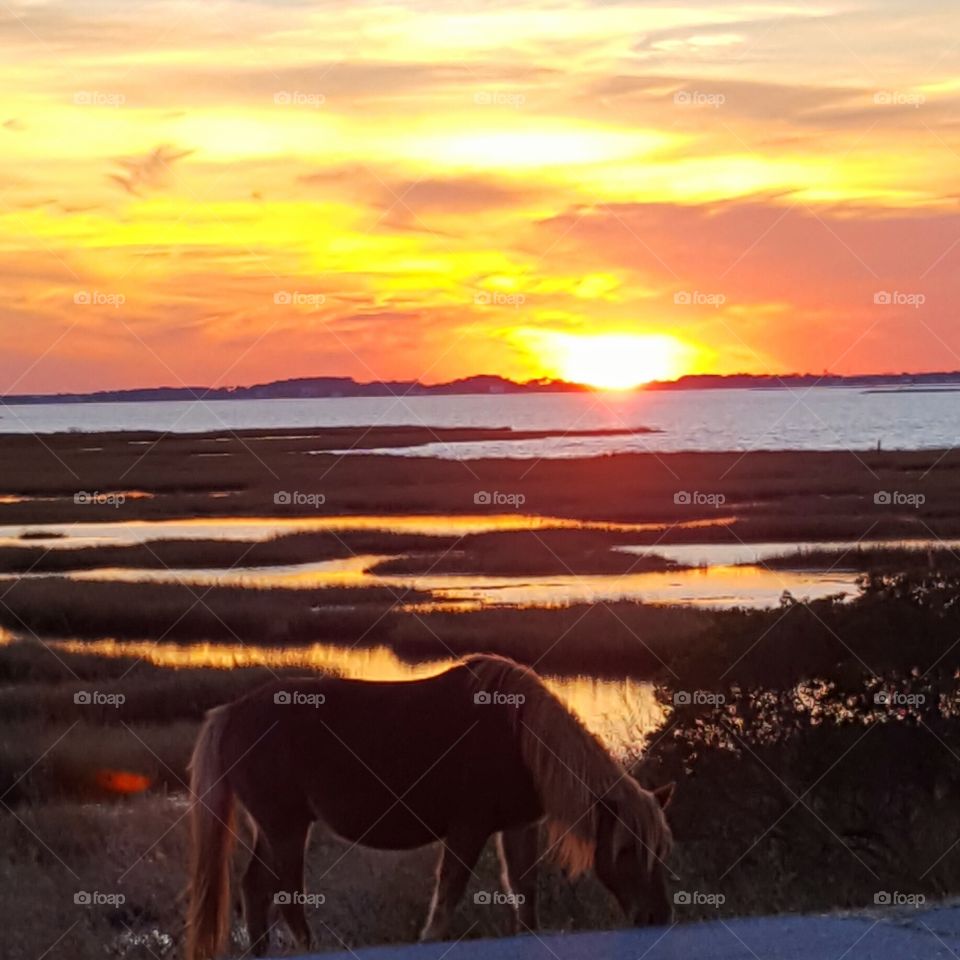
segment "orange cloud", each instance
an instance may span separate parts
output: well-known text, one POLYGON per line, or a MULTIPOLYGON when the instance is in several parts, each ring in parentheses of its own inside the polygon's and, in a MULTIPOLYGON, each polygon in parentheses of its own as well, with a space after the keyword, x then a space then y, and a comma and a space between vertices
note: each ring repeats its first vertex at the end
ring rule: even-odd
POLYGON ((84 389, 166 382, 241 382, 318 373, 444 379, 482 371, 524 377, 558 372, 557 343, 626 336, 624 343, 689 345, 670 370, 915 370, 960 366, 954 312, 960 230, 953 183, 955 119, 960 93, 949 52, 960 11, 927 1, 883 14, 817 2, 651 4, 535 1, 453 10, 448 3, 228 3, 185 10, 174 0, 134 7, 110 0, 80 14, 63 0, 41 5, 15 0, 0 15, 0 280, 6 293, 0 323, 0 389, 84 389))

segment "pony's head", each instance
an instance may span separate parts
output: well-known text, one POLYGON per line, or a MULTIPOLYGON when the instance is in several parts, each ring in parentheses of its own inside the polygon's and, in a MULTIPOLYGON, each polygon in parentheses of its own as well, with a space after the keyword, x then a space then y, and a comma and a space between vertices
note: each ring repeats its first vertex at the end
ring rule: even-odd
POLYGON ((654 791, 645 790, 629 775, 602 744, 532 671, 503 659, 483 655, 469 658, 466 662, 479 690, 509 690, 523 693, 523 708, 515 713, 522 758, 535 783, 547 825, 548 853, 571 877, 593 868, 599 879, 610 890, 629 919, 637 924, 668 923, 673 914, 667 892, 665 863, 672 849, 672 836, 664 812, 675 790, 673 782, 654 791))
POLYGON ((625 777, 598 802, 596 844, 594 852, 594 869, 598 877, 616 899, 627 918, 635 925, 663 925, 671 922, 673 913, 666 882, 666 861, 672 846, 672 837, 664 812, 672 797, 675 785, 671 783, 652 791, 645 790, 629 776, 625 777))

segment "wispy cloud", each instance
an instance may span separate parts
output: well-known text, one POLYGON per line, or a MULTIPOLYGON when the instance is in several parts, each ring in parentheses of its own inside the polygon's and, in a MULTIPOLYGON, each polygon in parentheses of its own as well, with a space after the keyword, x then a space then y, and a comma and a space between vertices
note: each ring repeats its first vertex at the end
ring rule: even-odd
POLYGON ((178 149, 168 145, 160 145, 144 155, 119 159, 115 162, 122 172, 108 173, 108 177, 125 191, 136 196, 140 196, 147 191, 163 189, 170 184, 173 163, 191 155, 195 151, 188 149, 178 149))
POLYGON ((521 0, 468 7, 452 2, 245 2, 206 6, 166 0, 131 5, 109 0, 90 6, 10 0, 0 11, 0 283, 6 291, 0 373, 57 343, 22 383, 23 389, 80 388, 168 379, 127 327, 193 382, 208 380, 223 351, 248 352, 233 374, 250 381, 335 368, 355 375, 414 376, 431 363, 438 379, 485 368, 523 377, 551 373, 549 359, 524 348, 528 331, 674 333, 700 346, 714 368, 818 369, 836 356, 840 369, 955 366, 953 322, 960 229, 956 201, 960 8, 946 0, 860 4, 842 0, 704 0, 668 5, 636 0, 521 0), (872 301, 884 292, 924 295, 924 303, 872 301))

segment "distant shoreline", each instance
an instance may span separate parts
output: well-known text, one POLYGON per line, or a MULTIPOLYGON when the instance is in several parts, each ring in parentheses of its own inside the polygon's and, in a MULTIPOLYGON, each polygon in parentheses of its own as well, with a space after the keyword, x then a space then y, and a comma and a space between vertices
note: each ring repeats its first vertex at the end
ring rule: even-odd
MULTIPOLYGON (((0 407, 49 404, 171 402, 287 399, 292 400, 374 397, 403 399, 428 396, 489 396, 604 392, 583 384, 544 379, 519 382, 492 375, 480 375, 443 383, 425 384, 415 381, 382 381, 360 382, 348 377, 299 378, 238 387, 160 387, 57 394, 23 394, 0 397, 0 407)), ((752 375, 748 374, 721 375, 707 374, 688 375, 673 381, 655 381, 626 392, 725 389, 808 389, 816 387, 858 388, 868 392, 931 392, 960 390, 960 371, 915 374, 868 374, 847 376, 827 374, 752 375)))

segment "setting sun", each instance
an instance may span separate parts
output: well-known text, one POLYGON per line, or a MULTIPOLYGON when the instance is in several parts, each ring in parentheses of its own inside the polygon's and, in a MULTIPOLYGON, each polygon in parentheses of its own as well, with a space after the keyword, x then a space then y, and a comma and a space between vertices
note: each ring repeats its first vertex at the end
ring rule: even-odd
POLYGON ((651 381, 674 379, 689 371, 695 350, 672 335, 662 334, 621 334, 577 335, 552 333, 545 336, 543 350, 545 364, 555 369, 556 375, 565 380, 604 389, 628 389, 651 381))

